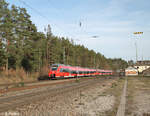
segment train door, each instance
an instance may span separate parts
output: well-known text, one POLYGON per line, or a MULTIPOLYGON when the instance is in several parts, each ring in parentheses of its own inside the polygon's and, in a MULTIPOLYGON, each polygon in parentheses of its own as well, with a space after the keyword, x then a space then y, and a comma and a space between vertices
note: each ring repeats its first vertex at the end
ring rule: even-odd
POLYGON ((60 77, 64 77, 64 71, 63 73, 64 69, 62 68, 60 68, 59 74, 60 72, 60 77))

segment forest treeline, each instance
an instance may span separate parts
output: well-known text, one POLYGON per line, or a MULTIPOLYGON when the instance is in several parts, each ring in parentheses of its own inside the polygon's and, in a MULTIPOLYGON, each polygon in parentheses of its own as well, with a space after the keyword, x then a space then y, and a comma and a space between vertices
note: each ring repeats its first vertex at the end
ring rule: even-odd
POLYGON ((49 24, 46 29, 45 28, 46 33, 40 32, 38 32, 37 27, 33 23, 30 18, 30 16, 25 8, 21 8, 14 5, 10 6, 5 0, 0 0, 0 69, 8 70, 9 69, 14 69, 14 70, 22 68, 26 71, 29 72, 33 72, 40 71, 42 67, 47 66, 47 67, 54 63, 68 64, 69 65, 87 67, 93 68, 108 69, 122 69, 126 67, 127 67, 127 62, 119 58, 117 59, 108 59, 103 55, 92 50, 90 50, 82 45, 78 45, 74 44, 73 40, 69 40, 68 38, 54 36, 51 31, 51 28, 49 24))

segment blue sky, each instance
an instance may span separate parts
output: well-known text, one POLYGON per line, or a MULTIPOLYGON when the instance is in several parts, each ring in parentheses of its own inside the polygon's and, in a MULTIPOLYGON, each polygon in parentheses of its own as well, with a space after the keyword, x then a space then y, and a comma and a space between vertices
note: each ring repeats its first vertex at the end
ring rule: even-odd
POLYGON ((82 44, 87 47, 101 53, 107 57, 112 58, 122 58, 126 60, 135 60, 135 41, 137 42, 138 52, 138 59, 150 60, 150 4, 150 0, 23 0, 28 4, 42 14, 45 18, 42 17, 21 2, 21 0, 5 0, 8 2, 17 6, 23 7, 27 9, 28 13, 31 15, 31 19, 36 26, 38 27, 38 31, 43 31, 45 27, 49 24, 51 25, 52 31, 54 35, 62 37, 67 37, 74 40, 76 44, 82 44), (141 31, 145 33, 140 36, 136 37, 132 32, 141 31), (100 37, 96 39, 90 37, 96 35, 100 37), (82 27, 79 26, 79 22, 82 22, 82 27), (134 39, 138 37, 140 39, 134 39))

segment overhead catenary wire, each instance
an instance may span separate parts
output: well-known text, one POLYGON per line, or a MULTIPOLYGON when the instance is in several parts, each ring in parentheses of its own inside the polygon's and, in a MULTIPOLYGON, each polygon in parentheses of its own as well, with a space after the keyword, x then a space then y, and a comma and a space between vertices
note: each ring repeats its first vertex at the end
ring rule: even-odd
MULTIPOLYGON (((48 22, 48 24, 55 25, 55 27, 61 31, 65 30, 61 28, 60 25, 55 24, 54 21, 52 24, 52 22, 47 16, 43 15, 44 14, 38 11, 38 10, 34 8, 24 0, 19 0, 19 2, 20 2, 25 5, 25 6, 29 8, 37 14, 48 22)), ((81 29, 83 25, 83 24, 81 20, 79 22, 80 31, 83 29, 81 29)), ((49 7, 53 7, 53 5, 47 4, 49 7)), ((69 33, 70 32, 67 32, 67 36, 69 33)), ((69 36, 72 38, 72 35, 69 36)), ((49 0, 46 1, 49 2, 49 0)), ((59 10, 60 12, 62 11, 60 10, 59 10)))
POLYGON ((24 1, 23 0, 19 0, 19 1, 32 10, 40 16, 49 22, 51 21, 44 15, 34 8, 32 7, 24 1))
MULTIPOLYGON (((19 2, 20 2, 25 5, 25 6, 29 8, 41 17, 46 20, 48 24, 52 24, 55 25, 58 29, 58 25, 56 26, 56 24, 52 23, 50 22, 52 22, 48 17, 44 15, 36 9, 31 6, 26 2, 23 0, 19 0, 19 2)), ((59 29, 62 30, 60 27, 59 25, 59 29)))

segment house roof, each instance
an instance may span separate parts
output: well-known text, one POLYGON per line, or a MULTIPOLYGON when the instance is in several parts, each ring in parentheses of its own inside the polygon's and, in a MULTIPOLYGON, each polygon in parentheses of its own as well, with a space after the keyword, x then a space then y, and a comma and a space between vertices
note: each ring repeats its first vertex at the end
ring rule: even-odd
POLYGON ((143 73, 150 73, 150 68, 149 68, 145 70, 144 69, 143 73))
POLYGON ((126 68, 126 70, 138 70, 136 68, 129 66, 131 67, 126 68))
POLYGON ((135 65, 136 66, 150 66, 150 60, 146 60, 142 61, 137 61, 135 65))

